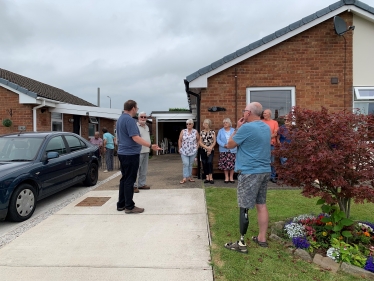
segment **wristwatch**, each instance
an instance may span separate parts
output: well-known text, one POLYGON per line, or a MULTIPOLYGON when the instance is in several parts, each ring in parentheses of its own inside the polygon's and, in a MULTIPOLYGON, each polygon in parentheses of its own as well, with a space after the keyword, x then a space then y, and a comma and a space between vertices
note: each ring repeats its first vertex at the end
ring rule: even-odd
POLYGON ((152 142, 149 147, 151 150, 152 148, 152 142))

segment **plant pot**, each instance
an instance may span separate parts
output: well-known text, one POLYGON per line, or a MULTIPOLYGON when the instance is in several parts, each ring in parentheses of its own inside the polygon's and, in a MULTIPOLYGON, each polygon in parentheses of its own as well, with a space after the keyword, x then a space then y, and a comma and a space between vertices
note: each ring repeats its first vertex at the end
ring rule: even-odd
POLYGON ((196 167, 192 167, 192 176, 197 176, 198 174, 198 168, 196 167))

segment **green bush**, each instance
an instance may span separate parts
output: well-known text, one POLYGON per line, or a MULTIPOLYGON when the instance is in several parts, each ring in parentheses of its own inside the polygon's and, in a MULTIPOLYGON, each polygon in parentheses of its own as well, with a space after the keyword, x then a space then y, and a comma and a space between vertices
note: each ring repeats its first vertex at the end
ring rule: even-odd
POLYGON ((11 127, 12 125, 12 121, 9 119, 4 119, 2 122, 3 126, 7 127, 11 127))

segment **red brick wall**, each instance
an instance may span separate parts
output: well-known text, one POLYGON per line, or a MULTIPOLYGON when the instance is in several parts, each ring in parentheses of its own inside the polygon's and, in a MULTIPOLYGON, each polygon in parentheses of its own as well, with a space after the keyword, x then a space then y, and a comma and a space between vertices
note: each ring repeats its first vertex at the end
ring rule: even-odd
MULTIPOLYGON (((26 126, 26 131, 33 131, 33 111, 32 109, 37 105, 19 104, 19 95, 0 86, 0 100, 5 102, 0 102, 0 134, 4 134, 14 132, 18 132, 18 126, 26 126), (2 124, 2 119, 12 119, 13 123, 10 128, 4 127, 2 124), (11 109, 13 114, 11 118, 7 111, 11 109)), ((37 108, 37 131, 51 131, 51 114, 47 107, 37 108)), ((68 120, 73 118, 73 115, 67 114, 63 114, 63 130, 67 132, 73 132, 73 123, 70 123, 68 120)), ((87 116, 81 116, 81 136, 88 139, 88 125, 89 121, 87 116)), ((107 127, 112 134, 114 130, 115 121, 110 119, 100 118, 100 127, 107 127)))
POLYGON ((19 98, 18 94, 16 94, 0 86, 0 117, 1 121, 0 126, 0 134, 4 134, 18 131, 18 126, 26 126, 26 131, 33 131, 32 110, 33 105, 25 105, 19 104, 19 98), (10 119, 14 122, 11 127, 5 127, 1 124, 3 119, 10 119), (12 110, 12 117, 9 115, 8 110, 12 110))
MULTIPOLYGON (((242 116, 242 111, 246 105, 246 88, 251 87, 296 87, 296 105, 310 109, 317 110, 324 106, 333 111, 342 110, 344 106, 344 59, 345 55, 344 38, 335 34, 333 26, 332 18, 248 59, 237 64, 213 76, 208 79, 208 87, 201 92, 201 124, 206 117, 212 120, 213 128, 217 133, 222 126, 222 120, 228 116, 236 126, 236 120, 242 116), (212 106, 222 106, 226 108, 226 112, 208 112, 207 109, 212 106), (237 99, 235 99, 235 68, 237 72, 237 99), (331 84, 331 77, 338 77, 340 84, 331 84), (237 105, 237 111, 235 116, 235 105, 237 105)), ((347 57, 345 91, 345 108, 352 109, 352 32, 347 32, 345 36, 347 43, 347 57)), ((347 12, 340 15, 346 22, 348 26, 352 24, 352 14, 347 12)), ((218 152, 216 153, 214 166, 217 167, 218 152)), ((218 145, 215 150, 218 151, 218 145)))

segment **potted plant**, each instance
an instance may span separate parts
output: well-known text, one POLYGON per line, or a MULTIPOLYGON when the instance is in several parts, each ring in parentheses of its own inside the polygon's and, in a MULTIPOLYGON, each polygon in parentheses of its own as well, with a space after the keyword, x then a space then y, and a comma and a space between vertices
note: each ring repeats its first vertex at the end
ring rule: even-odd
POLYGON ((195 158, 192 166, 192 176, 197 176, 198 174, 198 167, 197 158, 195 158))

